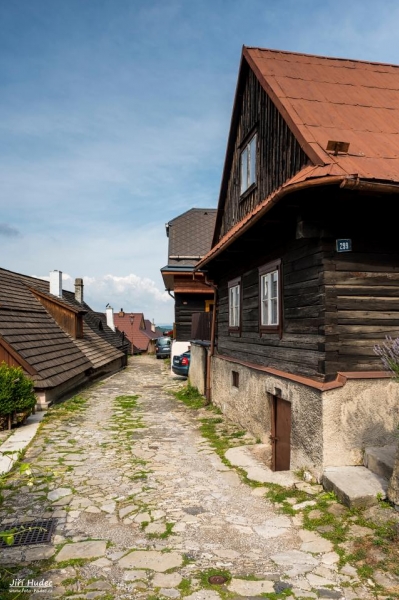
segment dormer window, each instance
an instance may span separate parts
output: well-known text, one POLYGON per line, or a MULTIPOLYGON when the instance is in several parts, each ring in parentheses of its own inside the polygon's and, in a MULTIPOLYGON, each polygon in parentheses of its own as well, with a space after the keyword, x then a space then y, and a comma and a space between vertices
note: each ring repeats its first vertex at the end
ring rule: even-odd
POLYGON ((240 195, 244 194, 250 187, 256 183, 256 158, 257 136, 255 133, 245 146, 241 153, 241 182, 240 195))

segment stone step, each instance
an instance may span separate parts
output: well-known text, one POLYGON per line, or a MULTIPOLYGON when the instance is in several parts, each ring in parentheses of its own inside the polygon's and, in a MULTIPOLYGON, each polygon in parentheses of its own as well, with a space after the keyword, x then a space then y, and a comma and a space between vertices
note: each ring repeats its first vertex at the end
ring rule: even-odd
POLYGON ((335 492, 340 502, 345 505, 351 508, 366 507, 374 505, 378 503, 379 499, 385 499, 388 486, 388 480, 372 472, 364 466, 341 466, 339 467, 330 467, 324 470, 322 481, 323 485, 326 490, 335 492))
POLYGON ((374 473, 389 480, 392 475, 395 460, 396 450, 397 449, 396 445, 387 445, 382 447, 368 447, 365 449, 364 460, 364 466, 365 466, 374 473))

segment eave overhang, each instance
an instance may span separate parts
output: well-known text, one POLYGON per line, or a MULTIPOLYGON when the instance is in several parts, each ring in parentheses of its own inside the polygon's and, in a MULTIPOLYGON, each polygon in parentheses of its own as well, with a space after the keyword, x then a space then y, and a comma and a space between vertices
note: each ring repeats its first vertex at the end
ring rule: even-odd
POLYGON ((231 228, 195 267, 195 271, 205 269, 218 256, 223 252, 258 221, 275 205, 285 196, 303 190, 321 186, 328 186, 335 185, 342 189, 349 189, 367 193, 388 194, 399 194, 399 182, 389 181, 362 180, 355 175, 348 175, 336 165, 334 167, 328 166, 307 166, 291 179, 267 197, 239 222, 231 228), (339 170, 343 174, 331 174, 339 170))

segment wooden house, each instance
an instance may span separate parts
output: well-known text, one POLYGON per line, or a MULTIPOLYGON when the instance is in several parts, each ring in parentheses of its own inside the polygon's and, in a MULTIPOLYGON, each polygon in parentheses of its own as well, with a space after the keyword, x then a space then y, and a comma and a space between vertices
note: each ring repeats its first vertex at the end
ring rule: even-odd
POLYGON ((192 208, 167 223, 166 230, 169 242, 168 247, 168 263, 161 271, 166 290, 173 295, 175 303, 174 336, 177 342, 187 342, 192 339, 192 318, 195 313, 209 313, 213 304, 213 290, 206 282, 204 273, 200 271, 194 272, 195 264, 210 250, 216 215, 216 209, 208 209, 192 208))
POLYGON ((16 273, 0 268, 0 361, 13 366, 21 366, 34 382, 39 408, 44 408, 51 402, 62 397, 92 380, 114 372, 125 366, 127 362, 126 344, 122 337, 107 326, 105 315, 94 312, 83 300, 83 281, 80 277, 75 280, 75 293, 62 290, 62 273, 57 271, 50 272, 50 282, 16 273))
POLYGON ((387 336, 399 336, 399 255, 394 208, 399 199, 399 66, 243 47, 228 141, 212 249, 197 265, 217 287, 217 305, 210 385, 212 401, 269 445, 270 465, 277 470, 305 467, 320 473, 325 466, 359 465, 365 445, 381 446, 393 440, 398 421, 399 387, 385 371, 373 348, 387 336))

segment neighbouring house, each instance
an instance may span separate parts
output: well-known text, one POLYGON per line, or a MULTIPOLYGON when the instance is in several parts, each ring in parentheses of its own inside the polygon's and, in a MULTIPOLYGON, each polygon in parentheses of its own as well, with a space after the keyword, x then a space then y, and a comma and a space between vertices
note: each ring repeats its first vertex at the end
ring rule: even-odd
POLYGON ((113 317, 116 328, 125 335, 131 345, 130 354, 155 354, 155 340, 163 335, 162 331, 156 327, 154 323, 144 318, 144 313, 128 313, 121 309, 118 313, 114 313, 113 317))
POLYGON ((274 470, 306 467, 319 475, 326 466, 360 465, 364 448, 392 443, 398 431, 399 386, 386 372, 372 348, 388 335, 399 335, 399 255, 395 207, 399 199, 399 66, 243 47, 225 161, 212 248, 196 266, 217 288, 217 308, 211 360, 210 393, 213 403, 269 446, 269 461, 274 470))
POLYGON ((172 354, 183 352, 187 348, 189 340, 196 338, 209 339, 211 315, 214 302, 214 289, 207 284, 205 274, 200 270, 194 271, 194 267, 203 256, 210 250, 214 229, 217 209, 207 209, 193 208, 175 218, 166 224, 166 233, 168 237, 168 263, 161 271, 166 290, 175 300, 174 337, 175 341, 172 350, 172 354))
POLYGON ((95 312, 83 301, 83 281, 80 277, 75 280, 75 293, 62 290, 62 272, 53 270, 50 274, 50 282, 16 273, 0 268, 0 361, 13 366, 21 366, 34 381, 39 407, 44 408, 50 403, 92 380, 117 371, 127 364, 126 344, 122 337, 107 326, 105 316, 95 312))

